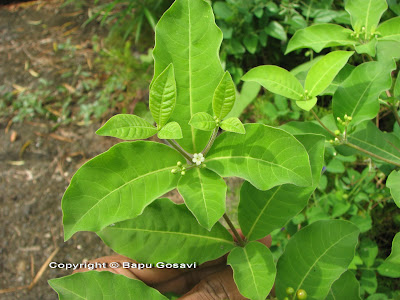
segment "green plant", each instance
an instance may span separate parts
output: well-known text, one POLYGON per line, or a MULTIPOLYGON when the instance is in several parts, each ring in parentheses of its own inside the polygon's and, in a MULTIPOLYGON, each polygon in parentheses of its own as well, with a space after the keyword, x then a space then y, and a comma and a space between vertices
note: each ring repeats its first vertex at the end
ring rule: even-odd
MULTIPOLYGON (((306 70, 304 86, 293 74, 277 66, 260 66, 249 71, 242 79, 247 82, 256 81, 270 91, 295 101, 300 108, 313 114, 318 122, 290 122, 279 128, 256 124, 242 124, 237 117, 228 116, 235 104, 235 85, 229 73, 223 71, 218 54, 223 35, 215 24, 211 7, 204 0, 176 0, 156 26, 155 73, 150 88, 150 110, 157 126, 135 115, 121 114, 113 117, 96 133, 127 140, 144 139, 156 135, 168 144, 146 141, 122 142, 83 165, 74 176, 62 200, 64 235, 66 240, 80 230, 94 231, 116 252, 138 261, 156 266, 158 262, 184 264, 203 263, 228 253, 227 263, 232 267, 234 280, 241 294, 249 299, 266 299, 274 284, 277 299, 337 299, 360 299, 359 283, 351 269, 360 232, 364 230, 358 221, 339 219, 347 210, 335 211, 335 219, 315 220, 300 230, 290 224, 302 224, 301 213, 317 187, 321 187, 325 148, 328 157, 338 153, 345 157, 358 154, 369 155, 376 166, 390 174, 386 182, 395 203, 399 207, 399 173, 393 168, 400 166, 400 140, 396 133, 383 133, 370 120, 379 113, 379 103, 383 102, 398 114, 398 79, 392 88, 392 73, 396 66, 384 32, 377 43, 386 54, 380 59, 357 66, 338 84, 338 77, 355 51, 334 51, 322 57, 306 70), (240 202, 238 206, 238 221, 244 239, 233 225, 225 211, 226 184, 223 177, 239 177, 245 180, 240 190, 240 202), (312 109, 327 89, 333 90, 333 114, 320 119, 312 109), (275 255, 276 243, 269 249, 257 241, 270 233, 274 238, 285 233, 293 231, 281 254, 275 255), (186 203, 178 206, 167 199, 157 199, 176 187, 186 203), (220 222, 221 217, 225 220, 237 242, 220 222), (221 127, 225 132, 218 134, 221 127), (388 97, 381 97, 387 91, 388 97)), ((62 298, 87 297, 100 298, 105 295, 113 299, 167 299, 140 281, 109 273, 92 271, 51 280, 50 284, 62 298)), ((370 10, 365 9, 365 2, 347 8, 354 23, 373 29, 373 22, 378 23, 383 9, 381 0, 370 0, 370 10)), ((397 277, 399 244, 398 233, 393 242, 392 253, 378 268, 388 276, 397 277)), ((363 184, 353 185, 353 176, 363 177, 367 183, 370 173, 360 175, 349 172, 342 182, 356 191, 363 184)), ((349 192, 346 199, 357 208, 360 201, 349 192)), ((376 248, 366 239, 362 239, 359 249, 376 248)), ((371 265, 372 255, 362 253, 366 266, 371 265)), ((386 21, 399 28, 399 18, 386 21)), ((354 44, 358 43, 357 36, 347 31, 354 44)), ((319 36, 306 36, 311 44, 319 36)), ((311 220, 311 208, 305 215, 311 220)), ((336 165, 328 165, 330 173, 336 165)))

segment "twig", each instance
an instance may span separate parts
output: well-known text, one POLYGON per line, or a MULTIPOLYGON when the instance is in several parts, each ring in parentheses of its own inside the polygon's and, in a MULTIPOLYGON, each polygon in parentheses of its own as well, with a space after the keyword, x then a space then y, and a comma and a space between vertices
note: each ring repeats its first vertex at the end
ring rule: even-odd
POLYGON ((320 125, 333 136, 336 136, 334 132, 332 132, 329 128, 328 129, 325 125, 319 118, 316 113, 315 113, 313 109, 310 110, 313 115, 320 125))
POLYGON ((170 145, 172 147, 180 153, 190 162, 191 162, 192 158, 189 153, 188 153, 174 140, 170 139, 166 139, 166 140, 170 145))
POLYGON ((226 213, 223 216, 228 225, 232 231, 232 232, 235 236, 240 246, 243 247, 245 246, 245 243, 237 231, 233 224, 229 218, 226 213))

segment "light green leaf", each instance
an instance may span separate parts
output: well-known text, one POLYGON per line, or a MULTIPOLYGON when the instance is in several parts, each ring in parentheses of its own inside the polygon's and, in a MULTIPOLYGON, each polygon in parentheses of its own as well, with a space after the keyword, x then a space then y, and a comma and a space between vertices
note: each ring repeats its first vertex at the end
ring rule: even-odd
POLYGON ((65 240, 68 240, 76 231, 97 231, 113 223, 132 218, 141 214, 144 208, 155 199, 176 187, 179 176, 170 172, 179 161, 185 161, 184 157, 174 150, 167 146, 159 143, 140 141, 117 144, 104 153, 92 159, 83 165, 72 178, 71 182, 64 195, 62 201, 63 219, 65 240))
POLYGON ((251 183, 259 189, 266 190, 278 185, 286 183, 291 183, 301 186, 310 186, 312 183, 311 170, 308 155, 303 145, 299 142, 290 134, 282 130, 259 124, 245 124, 246 135, 242 135, 226 132, 222 133, 215 141, 211 149, 206 158, 207 167, 223 177, 230 177, 234 176, 243 178, 251 183))
POLYGON ((307 75, 305 83, 305 90, 307 90, 310 96, 313 97, 321 94, 331 83, 339 72, 345 65, 354 52, 352 51, 334 51, 326 55, 322 58, 315 64, 312 66, 307 75))
POLYGON ((148 286, 140 280, 132 279, 122 275, 116 274, 106 271, 99 272, 97 271, 90 271, 88 272, 82 272, 59 278, 49 280, 48 283, 57 293, 60 300, 74 300, 78 299, 93 300, 103 299, 106 300, 117 300, 121 299, 130 300, 143 299, 166 300, 168 299, 155 289, 148 286))
POLYGON ((354 256, 355 250, 358 240, 359 231, 357 227, 348 221, 338 220, 321 220, 305 227, 292 236, 286 246, 285 251, 278 261, 275 288, 278 298, 281 299, 285 297, 285 288, 292 287, 296 290, 303 289, 307 292, 309 300, 318 300, 323 299, 327 296, 331 286, 347 268, 354 256))
POLYGON ((99 129, 96 132, 97 135, 104 136, 110 136, 125 140, 144 139, 148 138, 152 136, 157 133, 157 129, 147 121, 137 116, 128 114, 120 114, 112 117, 99 129))
POLYGON ((380 24, 376 31, 380 33, 379 41, 380 40, 390 40, 399 41, 400 43, 400 16, 398 17, 392 18, 380 24))
POLYGON ((225 72, 225 73, 214 93, 212 105, 214 114, 219 120, 221 120, 226 117, 231 110, 234 104, 236 97, 236 92, 235 85, 232 80, 231 76, 229 72, 225 72))
POLYGON ((162 16, 156 27, 156 44, 153 53, 155 61, 155 78, 171 63, 173 63, 178 94, 177 93, 176 105, 170 120, 178 122, 182 129, 183 139, 179 140, 179 144, 190 153, 198 153, 207 145, 211 132, 198 131, 188 124, 193 115, 199 112, 213 113, 211 105, 213 94, 223 75, 223 71, 218 53, 222 39, 222 33, 215 23, 214 17, 211 6, 207 2, 200 0, 176 0, 172 6, 162 16))
POLYGON ((240 200, 238 208, 238 220, 243 233, 248 240, 255 240, 264 237, 276 229, 284 226, 287 222, 301 211, 306 205, 310 196, 318 184, 320 178, 324 160, 324 148, 325 140, 324 136, 311 134, 295 135, 295 138, 301 142, 309 154, 312 171, 313 187, 300 187, 290 184, 286 184, 278 186, 266 191, 260 191, 247 182, 243 183, 240 193, 240 200))
POLYGON ((391 60, 395 59, 396 60, 400 59, 400 41, 388 40, 379 40, 377 44, 377 59, 378 61, 391 60))
POLYGON ((304 100, 302 95, 304 91, 302 86, 298 80, 291 73, 284 69, 277 66, 269 65, 264 66, 260 66, 252 69, 243 76, 242 79, 244 81, 254 81, 260 84, 265 88, 273 93, 281 95, 291 99, 298 100, 304 100))
POLYGON ((392 251, 388 258, 378 267, 378 273, 383 276, 395 278, 400 278, 400 233, 397 233, 394 238, 392 244, 392 251))
POLYGON ((235 246, 231 234, 218 222, 210 231, 200 226, 191 213, 184 204, 179 205, 175 204, 169 199, 158 199, 151 204, 144 210, 143 214, 133 219, 117 223, 113 226, 110 226, 97 233, 107 245, 120 254, 124 255, 140 262, 147 263, 167 262, 172 263, 191 263, 196 262, 200 264, 206 261, 215 259, 230 251, 235 246))
POLYGON ((388 7, 386 0, 345 0, 345 10, 350 14, 351 18, 351 23, 354 30, 358 32, 364 27, 367 34, 374 33, 376 29, 382 15, 387 9, 388 7))
POLYGON ((182 131, 180 125, 176 122, 169 122, 161 128, 157 135, 159 139, 181 139, 182 137, 182 131))
POLYGON ((353 300, 361 300, 360 295, 360 288, 359 283, 352 271, 347 271, 342 274, 340 278, 334 282, 329 291, 329 293, 325 300, 336 300, 340 299, 353 300))
POLYGON ((373 119, 378 114, 380 105, 378 99, 380 94, 391 87, 391 72, 395 67, 394 61, 379 62, 373 61, 371 62, 363 63, 355 68, 351 74, 339 87, 336 91, 333 97, 333 111, 335 119, 339 116, 343 121, 345 113, 352 118, 351 124, 354 126, 365 120, 373 119))
POLYGON ((209 170, 197 167, 186 172, 186 175, 182 176, 178 183, 178 190, 184 200, 186 205, 196 218, 200 225, 210 230, 214 225, 222 216, 225 212, 225 203, 227 187, 224 180, 220 176, 209 170))
POLYGON ((149 107, 152 115, 159 128, 162 128, 166 124, 174 110, 176 101, 176 86, 174 73, 174 69, 172 63, 167 66, 167 67, 152 83, 150 87, 149 98, 149 107))
POLYGON ((189 123, 192 126, 197 129, 206 131, 210 131, 214 130, 217 126, 216 121, 210 114, 203 112, 199 112, 192 116, 192 117, 189 123))
POLYGON ((233 117, 240 117, 240 116, 247 106, 256 98, 259 93, 261 86, 256 82, 249 81, 243 83, 242 88, 239 95, 238 95, 233 107, 229 114, 227 116, 228 118, 233 117))
POLYGON ((290 40, 287 47, 285 54, 287 54, 297 49, 304 48, 310 48, 319 53, 323 49, 328 47, 337 46, 353 45, 356 44, 356 40, 351 36, 352 31, 343 27, 339 25, 333 24, 317 24, 308 27, 304 29, 297 31, 290 40))
POLYGON ((399 208, 400 208, 400 171, 392 171, 390 175, 388 177, 386 182, 386 186, 389 188, 394 201, 399 208))
POLYGON ((245 129, 243 125, 239 119, 235 117, 233 117, 231 118, 225 119, 225 120, 221 122, 220 126, 223 130, 237 133, 244 134, 245 134, 245 129))
POLYGON ((266 246, 256 241, 248 243, 245 247, 237 247, 232 250, 228 257, 227 263, 232 267, 235 282, 241 294, 247 298, 254 300, 265 300, 273 286, 276 273, 276 269, 271 252, 266 246))
POLYGON ((394 97, 399 98, 400 98, 400 72, 399 72, 396 79, 394 87, 394 97))
POLYGON ((318 97, 312 97, 314 98, 304 101, 296 101, 296 105, 302 109, 306 111, 310 111, 316 104, 318 99, 316 98, 318 97))
POLYGON ((287 38, 287 35, 285 30, 282 25, 278 22, 277 21, 273 21, 268 24, 269 25, 265 28, 265 32, 269 35, 273 37, 282 41, 286 42, 287 38))
POLYGON ((362 54, 365 53, 372 57, 374 57, 376 56, 377 46, 378 41, 376 37, 373 37, 372 39, 365 43, 355 45, 355 49, 358 54, 362 54))
POLYGON ((321 95, 329 95, 333 96, 337 89, 347 77, 349 77, 355 67, 349 64, 346 64, 343 68, 334 79, 332 83, 330 85, 321 95))

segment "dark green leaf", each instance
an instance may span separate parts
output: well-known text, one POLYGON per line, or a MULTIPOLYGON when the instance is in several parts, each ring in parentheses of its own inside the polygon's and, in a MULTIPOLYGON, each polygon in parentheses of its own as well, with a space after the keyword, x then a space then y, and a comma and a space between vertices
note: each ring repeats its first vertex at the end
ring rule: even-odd
POLYGON ((395 278, 400 278, 400 233, 397 233, 393 240, 392 245, 392 251, 388 258, 379 266, 377 270, 378 270, 379 274, 383 275, 383 276, 395 278))
POLYGON ((275 38, 285 42, 287 39, 286 31, 280 23, 276 21, 271 21, 265 29, 266 33, 271 36, 275 38))
POLYGON ((360 287, 358 281, 355 276, 351 271, 347 271, 342 274, 340 278, 333 283, 330 290, 328 296, 324 300, 337 300, 341 299, 352 300, 361 300, 360 295, 360 287))

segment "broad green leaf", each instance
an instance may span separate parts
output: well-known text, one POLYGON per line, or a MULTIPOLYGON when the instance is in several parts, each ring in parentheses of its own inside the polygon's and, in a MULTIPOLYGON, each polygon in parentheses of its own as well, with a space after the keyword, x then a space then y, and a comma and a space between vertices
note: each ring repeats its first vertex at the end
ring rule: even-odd
POLYGON ((110 136, 125 140, 144 139, 148 138, 152 136, 157 133, 157 129, 151 124, 145 120, 137 116, 128 114, 120 114, 112 117, 99 129, 96 132, 97 135, 104 136, 110 136))
POLYGON ((316 57, 311 60, 299 65, 291 70, 290 73, 294 75, 299 81, 302 85, 303 86, 304 86, 307 75, 312 66, 316 64, 319 60, 323 58, 322 54, 321 56, 316 57))
POLYGON ((311 170, 308 155, 303 145, 299 142, 291 135, 283 130, 259 124, 245 124, 246 134, 242 135, 234 133, 224 132, 216 139, 211 149, 206 158, 207 167, 223 177, 239 177, 248 181, 259 189, 266 190, 278 185, 286 183, 291 183, 301 186, 310 186, 312 183, 311 170))
POLYGON ((397 206, 400 208, 400 171, 392 171, 390 175, 388 177, 386 182, 386 186, 389 188, 393 199, 397 206))
POLYGON ((312 97, 319 95, 329 86, 339 72, 345 65, 354 52, 352 51, 334 51, 326 55, 315 64, 311 68, 308 73, 305 83, 305 90, 307 90, 309 95, 312 97))
POLYGON ((359 231, 357 227, 348 221, 338 220, 321 220, 305 227, 291 237, 287 245, 283 254, 280 258, 277 265, 277 274, 275 286, 276 293, 279 299, 285 298, 285 288, 292 287, 296 290, 303 289, 307 292, 309 300, 320 300, 326 297, 333 282, 337 280, 346 269, 353 259, 358 239, 359 231))
POLYGON ((238 95, 233 107, 229 114, 228 113, 227 118, 234 117, 240 117, 240 116, 247 106, 256 98, 259 93, 261 86, 256 82, 249 81, 243 83, 242 88, 239 95, 238 95))
POLYGON ((262 85, 263 87, 272 92, 286 97, 291 99, 298 100, 304 100, 302 95, 304 91, 302 86, 298 80, 291 73, 284 69, 277 66, 269 65, 261 66, 252 69, 243 76, 242 79, 244 81, 254 81, 262 85))
POLYGON ((355 49, 358 54, 361 54, 365 53, 372 57, 374 57, 376 56, 377 46, 378 41, 376 37, 373 37, 372 39, 365 43, 360 43, 362 44, 355 45, 355 49))
POLYGON ((176 122, 169 122, 161 128, 157 135, 159 139, 181 139, 182 137, 182 131, 180 125, 176 122))
POLYGON ((383 276, 395 278, 400 278, 400 233, 397 233, 394 238, 392 244, 392 251, 388 258, 378 267, 378 273, 383 276))
POLYGON ((225 72, 225 73, 214 93, 212 105, 214 114, 220 121, 225 118, 231 110, 234 104, 236 97, 236 92, 235 85, 232 80, 231 76, 229 72, 225 72))
POLYGON ((118 253, 124 255, 140 262, 147 263, 167 262, 174 263, 191 263, 196 262, 199 264, 209 260, 215 259, 230 251, 235 246, 231 234, 218 222, 210 231, 199 225, 191 213, 184 204, 179 205, 175 204, 169 199, 158 199, 151 204, 144 210, 143 214, 133 219, 117 223, 113 226, 110 226, 97 233, 108 246, 118 253))
POLYGON ((152 85, 150 86, 149 99, 149 107, 152 115, 159 128, 162 128, 168 121, 175 107, 176 99, 176 86, 174 73, 174 69, 172 63, 152 82, 152 85))
POLYGON ((342 83, 345 80, 350 76, 355 67, 349 64, 346 64, 343 68, 334 79, 333 81, 328 88, 324 91, 323 91, 322 95, 331 95, 331 96, 335 93, 337 89, 342 83))
POLYGON ((317 97, 312 97, 314 98, 303 101, 296 101, 296 105, 302 109, 306 111, 310 111, 316 104, 318 100, 317 97))
POLYGON ((399 60, 400 58, 400 41, 390 40, 379 40, 377 44, 377 59, 378 61, 391 60, 396 59, 394 60, 399 60))
POLYGON ((392 18, 386 21, 379 25, 379 26, 376 31, 380 34, 379 40, 390 40, 399 41, 400 43, 400 16, 398 17, 392 18))
POLYGON ((304 48, 310 48, 319 53, 323 49, 328 47, 337 46, 353 45, 356 44, 356 40, 351 36, 352 31, 343 27, 339 25, 333 24, 316 24, 301 30, 297 31, 290 40, 287 47, 285 54, 287 54, 297 49, 304 48))
POLYGON ((394 61, 380 62, 373 61, 371 62, 364 63, 356 67, 351 74, 339 87, 336 91, 333 97, 333 113, 335 118, 340 117, 343 121, 345 114, 352 117, 353 119, 351 123, 354 126, 365 120, 373 119, 378 114, 380 105, 378 100, 380 93, 390 88, 392 81, 391 76, 391 72, 395 67, 394 61))
POLYGON ((168 146, 158 143, 141 141, 117 144, 104 153, 92 159, 83 165, 72 178, 71 182, 64 195, 62 201, 63 219, 65 240, 68 240, 76 231, 97 231, 113 223, 132 218, 141 214, 144 208, 155 199, 176 187, 179 176, 170 172, 179 161, 185 161, 184 157, 168 146))
POLYGON ((48 283, 57 293, 60 300, 74 300, 78 299, 93 300, 103 299, 104 300, 118 300, 123 299, 130 300, 143 299, 166 300, 168 299, 155 289, 148 286, 140 280, 132 279, 122 275, 116 274, 106 271, 90 271, 88 272, 82 272, 59 278, 49 280, 48 283))
POLYGON ((192 116, 192 117, 189 123, 192 126, 197 129, 206 131, 210 131, 214 130, 217 126, 216 121, 210 114, 203 112, 199 112, 192 116))
POLYGON ((225 120, 221 122, 220 126, 223 130, 237 133, 244 134, 245 134, 245 130, 243 125, 239 119, 235 117, 233 117, 231 118, 225 119, 225 120))
POLYGON ((277 21, 273 21, 269 23, 267 27, 265 27, 265 32, 269 35, 273 37, 282 41, 286 42, 287 38, 287 35, 285 30, 282 25, 278 22, 277 21))
POLYGON ((377 279, 377 275, 375 270, 366 269, 362 269, 361 272, 360 284, 361 288, 361 293, 364 294, 363 290, 367 292, 369 294, 374 294, 377 290, 378 284, 377 279))
POLYGON ((360 288, 359 283, 352 271, 347 271, 341 275, 339 279, 334 282, 329 291, 328 296, 324 300, 337 300, 341 299, 352 300, 361 300, 360 295, 360 288))
POLYGON ((176 105, 170 120, 178 122, 182 129, 183 139, 179 140, 179 144, 190 153, 198 153, 206 146, 211 133, 197 130, 188 124, 193 115, 199 112, 213 113, 211 105, 213 94, 223 75, 223 71, 218 53, 222 39, 222 33, 215 23, 214 17, 211 6, 203 0, 176 0, 172 6, 162 16, 156 27, 156 44, 153 53, 155 61, 155 79, 171 62, 174 67, 177 91, 176 105))
POLYGON ((228 256, 227 264, 232 266, 234 279, 240 293, 247 298, 254 300, 265 300, 272 288, 274 283, 276 273, 276 269, 271 252, 265 245, 256 241, 248 243, 245 247, 235 247, 228 256))
POLYGON ((186 175, 182 176, 178 183, 177 187, 184 200, 186 205, 196 218, 200 225, 210 230, 214 225, 222 216, 225 212, 225 203, 227 187, 224 180, 220 176, 209 170, 197 167, 186 172, 186 175))
POLYGON ((310 196, 317 186, 320 178, 324 160, 324 146, 325 140, 324 136, 311 134, 301 134, 294 137, 301 142, 307 151, 310 158, 310 162, 312 170, 313 187, 300 187, 290 184, 286 184, 278 186, 266 191, 260 191, 247 182, 243 183, 240 193, 240 200, 238 208, 238 220, 243 233, 248 240, 255 240, 264 237, 276 229, 284 226, 287 222, 301 211, 306 205, 310 196))
POLYGON ((382 15, 387 9, 388 7, 386 0, 345 0, 345 10, 350 14, 351 18, 351 23, 353 28, 356 32, 360 32, 365 27, 366 36, 364 37, 368 38, 367 34, 369 35, 374 33, 376 29, 382 15))

